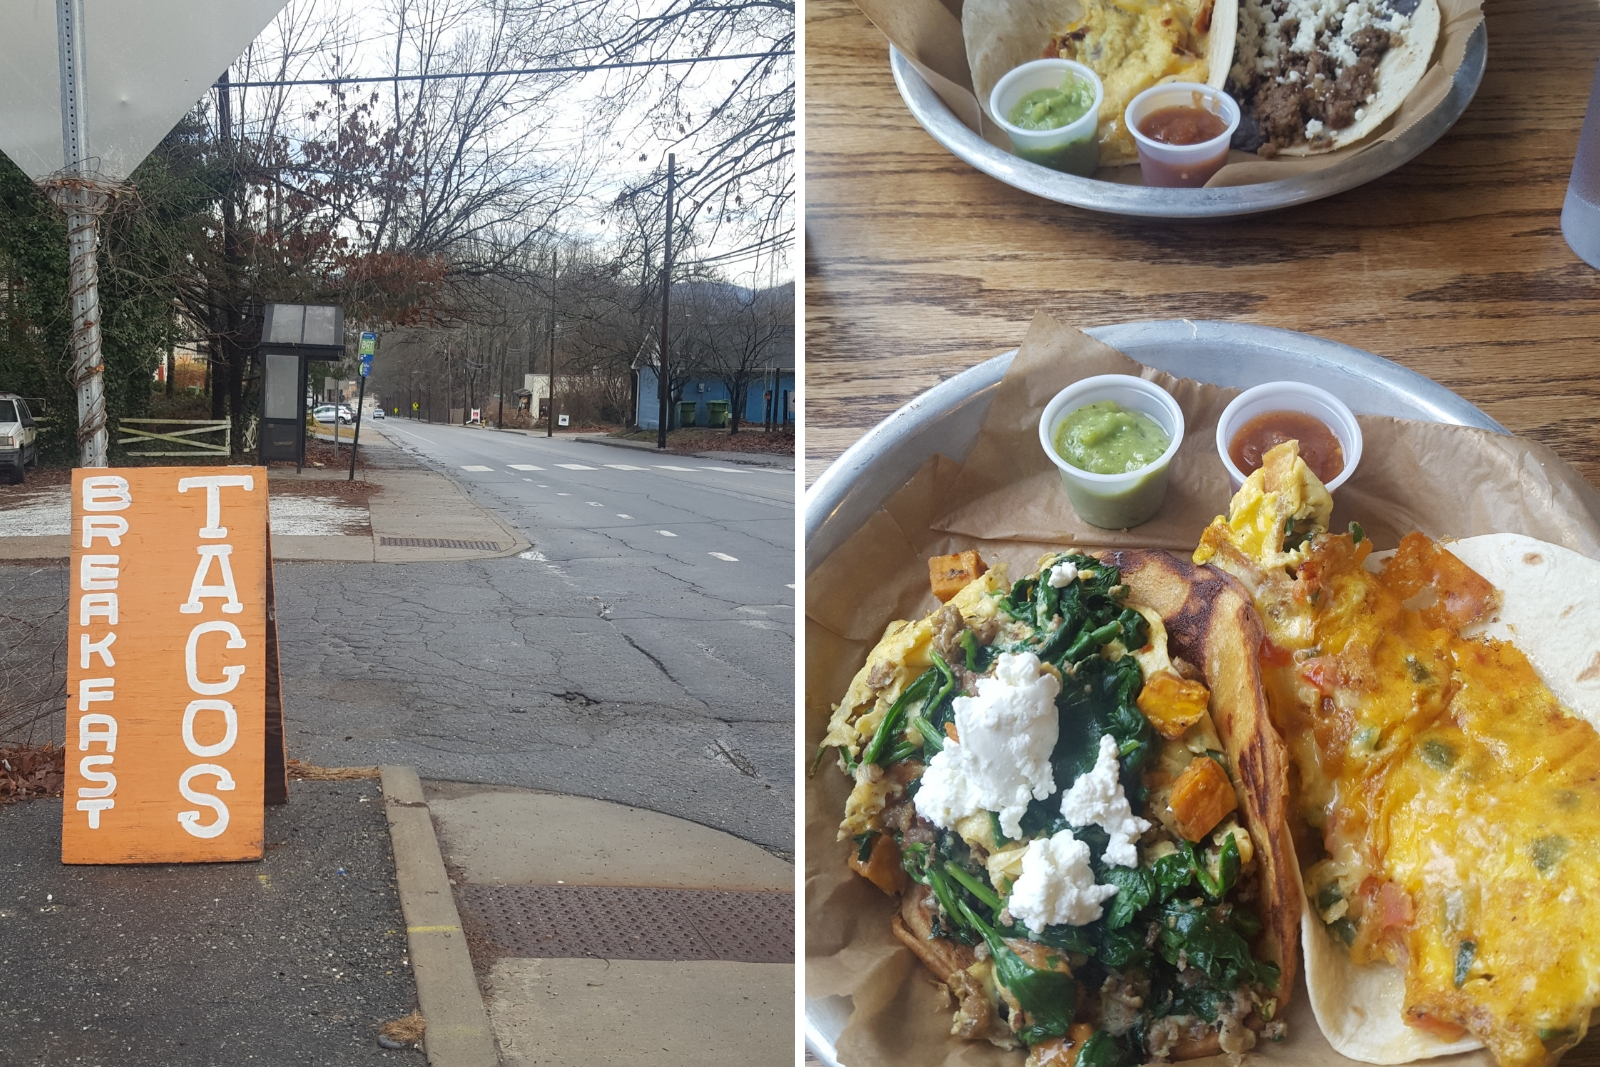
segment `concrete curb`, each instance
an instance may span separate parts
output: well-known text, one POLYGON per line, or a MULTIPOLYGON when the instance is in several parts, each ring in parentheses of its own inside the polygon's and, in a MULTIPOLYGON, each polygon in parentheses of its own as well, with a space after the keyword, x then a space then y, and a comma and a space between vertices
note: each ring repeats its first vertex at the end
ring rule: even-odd
POLYGON ((499 1059, 495 1039, 480 992, 420 781, 411 767, 383 766, 380 770, 396 866, 397 880, 421 1011, 426 1022, 425 1048, 431 1067, 498 1067, 499 1059))

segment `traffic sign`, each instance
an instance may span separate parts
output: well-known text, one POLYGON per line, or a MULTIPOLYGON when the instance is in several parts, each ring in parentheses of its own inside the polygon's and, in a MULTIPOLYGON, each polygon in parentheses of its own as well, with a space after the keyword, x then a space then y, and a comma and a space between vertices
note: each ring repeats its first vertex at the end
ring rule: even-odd
POLYGON ((360 361, 360 376, 364 378, 370 375, 373 357, 371 353, 361 354, 360 361))
POLYGON ((68 169, 102 181, 123 181, 285 6, 286 0, 142 0, 136 4, 106 0, 59 0, 6 5, 5 32, 0 35, 0 148, 35 182, 68 169), (63 119, 63 95, 70 90, 77 115, 70 142, 63 119), (58 38, 63 7, 69 9, 73 49, 58 38))
POLYGON ((377 335, 373 332, 363 332, 360 337, 359 353, 360 355, 369 357, 375 353, 376 347, 377 335))

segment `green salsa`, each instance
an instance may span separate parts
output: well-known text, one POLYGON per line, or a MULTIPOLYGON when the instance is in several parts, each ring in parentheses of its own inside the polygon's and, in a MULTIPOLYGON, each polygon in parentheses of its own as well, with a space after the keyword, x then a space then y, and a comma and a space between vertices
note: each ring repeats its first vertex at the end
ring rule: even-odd
POLYGON ((1033 131, 1053 130, 1070 125, 1085 116, 1094 105, 1095 93, 1093 86, 1070 73, 1060 88, 1044 88, 1035 90, 1023 96, 1011 110, 1007 120, 1014 126, 1033 131))
POLYGON ((1076 409, 1058 424, 1054 437, 1055 449, 1065 461, 1078 469, 1097 474, 1121 474, 1134 471, 1158 460, 1171 443, 1169 437, 1153 419, 1139 412, 1124 410, 1112 400, 1095 402, 1076 409))

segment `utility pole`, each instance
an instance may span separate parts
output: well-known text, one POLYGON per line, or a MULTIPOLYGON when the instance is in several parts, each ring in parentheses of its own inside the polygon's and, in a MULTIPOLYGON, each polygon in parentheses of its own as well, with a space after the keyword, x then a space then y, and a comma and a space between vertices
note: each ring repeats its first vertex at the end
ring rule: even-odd
POLYGON ((557 263, 557 251, 552 247, 550 276, 551 292, 550 315, 548 321, 548 369, 549 403, 547 415, 547 438, 553 437, 553 428, 556 416, 555 393, 555 322, 557 303, 556 283, 557 263))
POLYGON ((658 349, 658 449, 665 450, 667 442, 667 433, 670 398, 670 376, 668 372, 668 334, 672 269, 672 242, 675 154, 669 153, 665 209, 666 223, 664 256, 662 274, 662 318, 658 349))

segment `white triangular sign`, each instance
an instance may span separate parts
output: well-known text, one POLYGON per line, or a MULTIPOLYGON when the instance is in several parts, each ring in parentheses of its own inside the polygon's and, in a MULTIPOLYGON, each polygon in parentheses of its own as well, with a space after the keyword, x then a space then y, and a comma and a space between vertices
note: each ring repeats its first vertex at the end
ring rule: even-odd
MULTIPOLYGON (((86 120, 88 171, 109 182, 125 179, 283 8, 287 0, 77 0, 82 20, 82 95, 86 120)), ((58 38, 58 5, 64 0, 31 0, 10 5, 0 33, 0 148, 35 181, 63 170, 72 160, 64 159, 61 94, 61 50, 58 38)))

